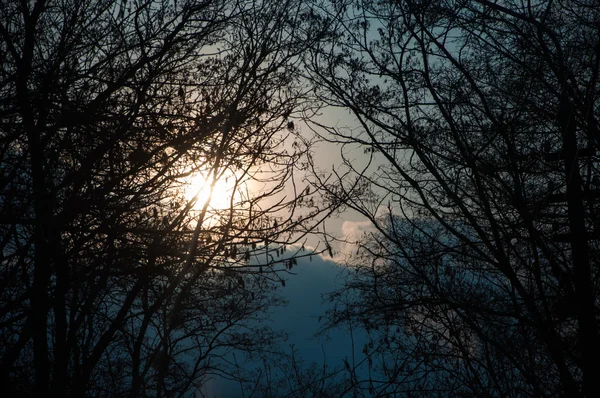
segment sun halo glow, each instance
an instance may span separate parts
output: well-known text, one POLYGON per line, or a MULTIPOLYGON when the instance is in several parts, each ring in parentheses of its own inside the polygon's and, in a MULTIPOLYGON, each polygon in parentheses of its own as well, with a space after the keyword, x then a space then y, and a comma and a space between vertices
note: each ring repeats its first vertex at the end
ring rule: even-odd
POLYGON ((184 196, 187 201, 192 201, 196 196, 196 201, 193 207, 195 209, 202 209, 210 197, 209 207, 216 209, 225 209, 229 207, 234 188, 235 176, 223 176, 215 181, 211 194, 211 189, 212 177, 208 176, 208 178, 201 173, 195 173, 187 178, 184 196))

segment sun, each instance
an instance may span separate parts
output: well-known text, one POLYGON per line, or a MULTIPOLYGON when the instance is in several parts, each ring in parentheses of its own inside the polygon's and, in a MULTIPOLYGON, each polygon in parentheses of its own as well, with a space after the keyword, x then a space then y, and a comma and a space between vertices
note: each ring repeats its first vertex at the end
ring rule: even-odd
POLYGON ((212 176, 206 175, 200 172, 191 175, 186 179, 184 196, 187 201, 191 201, 195 200, 194 209, 202 209, 207 202, 209 202, 209 207, 213 209, 225 209, 230 207, 231 201, 235 186, 235 176, 231 175, 227 176, 223 176, 215 181, 212 176))

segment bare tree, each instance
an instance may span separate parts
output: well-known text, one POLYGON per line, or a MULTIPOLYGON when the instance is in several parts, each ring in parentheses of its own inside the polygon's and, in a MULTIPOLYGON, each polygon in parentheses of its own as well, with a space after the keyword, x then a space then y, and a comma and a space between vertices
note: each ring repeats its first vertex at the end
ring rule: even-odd
POLYGON ((256 322, 276 300, 271 294, 287 267, 276 255, 317 225, 321 213, 300 211, 296 202, 306 193, 284 190, 306 164, 309 142, 300 137, 291 120, 304 106, 304 89, 298 79, 298 57, 319 34, 300 18, 302 2, 168 1, 53 1, 32 2, 6 1, 0 7, 0 267, 0 346, 2 383, 8 395, 107 396, 180 396, 200 386, 212 374, 229 372, 234 368, 219 360, 232 348, 251 352, 269 349, 274 335, 256 322), (203 193, 191 198, 184 188, 197 174, 204 177, 203 193), (211 198, 224 179, 230 192, 227 203, 216 206, 211 198))
POLYGON ((600 171, 598 165, 598 96, 600 9, 594 2, 570 2, 416 1, 327 1, 314 8, 319 20, 329 21, 331 42, 316 46, 308 63, 317 93, 325 103, 350 110, 358 127, 314 126, 325 140, 341 145, 345 163, 331 176, 316 172, 314 183, 333 203, 342 203, 370 219, 376 231, 360 240, 358 254, 348 260, 355 271, 344 289, 331 296, 338 302, 325 327, 351 324, 368 330, 373 340, 363 350, 375 372, 357 383, 356 392, 367 395, 446 396, 600 396, 598 325, 599 205, 600 171), (370 160, 362 169, 354 158, 359 147, 370 160))

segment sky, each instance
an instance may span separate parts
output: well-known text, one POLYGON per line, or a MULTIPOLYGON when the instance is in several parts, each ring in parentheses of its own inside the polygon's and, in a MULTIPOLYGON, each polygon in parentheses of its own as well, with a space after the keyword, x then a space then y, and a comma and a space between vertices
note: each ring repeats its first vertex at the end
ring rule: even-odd
MULTIPOLYGON (((298 265, 291 270, 295 273, 286 277, 286 286, 280 288, 280 293, 288 302, 287 306, 274 308, 271 313, 269 326, 276 330, 283 330, 288 334, 288 340, 282 343, 280 348, 290 353, 292 345, 305 363, 314 362, 319 369, 323 367, 324 362, 331 368, 343 366, 344 357, 351 360, 353 348, 352 341, 347 330, 335 330, 329 333, 326 338, 314 336, 320 325, 318 317, 323 315, 329 307, 329 303, 322 300, 323 296, 341 285, 343 276, 348 270, 330 259, 316 254, 310 262, 308 258, 302 258, 298 260, 298 265)), ((206 386, 204 393, 206 397, 234 398, 242 396, 239 385, 222 380, 214 380, 206 386)), ((354 336, 354 353, 358 362, 361 357, 361 350, 367 340, 365 332, 355 331, 354 336)), ((291 249, 287 253, 295 252, 291 249)))
MULTIPOLYGON (((319 370, 326 363, 329 369, 343 366, 346 358, 352 363, 353 354, 356 362, 361 361, 363 347, 367 341, 367 334, 362 330, 353 330, 354 346, 348 331, 339 329, 328 332, 325 337, 316 338, 315 334, 320 328, 319 317, 323 316, 331 304, 327 301, 323 301, 324 296, 342 286, 344 273, 349 271, 344 265, 346 259, 355 254, 356 246, 351 243, 339 243, 344 241, 351 242, 359 240, 367 232, 374 231, 371 222, 355 211, 345 209, 342 213, 329 217, 324 224, 327 232, 340 239, 340 242, 330 242, 333 248, 333 257, 314 255, 311 262, 307 257, 298 259, 298 266, 294 267, 292 274, 286 277, 286 286, 279 289, 281 294, 288 303, 286 307, 273 308, 270 317, 270 326, 275 330, 283 330, 289 338, 279 347, 289 354, 292 346, 305 364, 313 362, 319 370)), ((370 157, 378 155, 365 153, 364 147, 337 144, 320 141, 311 149, 315 167, 325 173, 331 173, 334 169, 340 173, 343 161, 342 154, 357 170, 369 164, 370 157)), ((312 121, 339 129, 357 129, 359 125, 354 116, 344 109, 327 107, 317 116, 313 117, 312 121)), ((206 384, 203 393, 205 397, 235 398, 243 396, 239 384, 222 379, 215 379, 206 384)), ((326 131, 315 124, 307 124, 296 119, 296 132, 309 139, 316 133, 326 135, 326 131)), ((309 235, 304 242, 307 248, 323 249, 323 243, 317 235, 309 235)), ((215 186, 212 205, 222 199, 219 192, 228 185, 215 186)), ((382 163, 381 159, 375 159, 371 164, 369 172, 382 163)), ((295 181, 302 181, 299 190, 304 189, 304 175, 298 174, 295 181)), ((284 195, 295 195, 290 183, 286 188, 284 195)), ((296 252, 290 244, 284 257, 296 252)), ((200 183, 196 182, 196 191, 202 188, 202 179, 200 183)), ((228 195, 222 195, 227 199, 228 195)))
MULTIPOLYGON (((332 243, 334 258, 330 257, 326 254, 313 256, 311 261, 308 257, 298 258, 298 264, 287 277, 285 287, 281 287, 279 291, 288 304, 286 306, 273 308, 270 315, 270 326, 275 330, 283 330, 289 338, 279 347, 289 354, 292 346, 305 364, 314 363, 315 368, 321 369, 325 363, 329 369, 344 366, 344 359, 348 359, 352 364, 352 356, 357 363, 363 358, 362 348, 367 342, 367 334, 362 330, 353 330, 353 340, 346 328, 329 331, 323 336, 315 336, 323 322, 318 320, 332 306, 324 296, 342 286, 344 275, 350 271, 343 265, 346 258, 353 255, 357 247, 350 243, 339 243, 332 243)), ((355 241, 374 228, 369 221, 355 211, 347 210, 340 214, 329 218, 325 222, 327 232, 337 236, 342 241, 355 241)), ((313 148, 315 165, 326 172, 338 167, 343 162, 339 152, 343 149, 335 144, 321 142, 313 148)), ((209 397, 234 398, 242 396, 239 384, 215 379, 207 387, 205 396, 209 397)), ((357 125, 350 114, 342 110, 329 108, 324 111, 318 121, 324 124, 341 128, 352 128, 357 125)), ((352 152, 355 167, 367 163, 367 155, 361 149, 352 152)), ((317 236, 308 236, 306 247, 324 247, 317 236)), ((307 125, 300 124, 301 134, 309 135, 313 133, 307 125)), ((284 257, 290 257, 300 247, 289 246, 284 257)))
MULTIPOLYGON (((314 337, 320 326, 319 317, 323 316, 331 304, 323 296, 332 292, 342 285, 344 275, 350 270, 343 265, 345 259, 356 251, 356 246, 350 243, 332 243, 334 257, 315 255, 310 262, 308 257, 298 259, 298 264, 286 279, 285 287, 280 287, 280 293, 289 304, 272 309, 270 317, 270 326, 275 330, 283 330, 289 337, 280 347, 290 354, 291 346, 296 350, 304 363, 314 362, 316 367, 321 368, 325 362, 329 368, 344 367, 344 359, 351 359, 353 355, 357 363, 362 357, 362 348, 367 341, 367 334, 362 330, 354 330, 352 339, 348 331, 340 329, 327 332, 325 337, 314 337)), ((369 156, 361 146, 343 146, 333 143, 319 142, 312 149, 315 166, 327 174, 335 170, 339 171, 342 163, 342 151, 355 168, 359 169, 369 163, 369 156)), ((371 223, 365 217, 354 211, 347 209, 342 213, 328 218, 324 224, 327 232, 337 237, 342 241, 356 241, 366 233, 373 230, 371 223)), ((355 118, 347 109, 328 107, 321 109, 320 114, 311 116, 311 120, 320 124, 341 129, 353 129, 360 128, 355 118)), ((204 392, 206 397, 234 398, 242 396, 239 384, 217 379, 208 383, 204 392)), ((299 133, 307 138, 312 137, 315 133, 327 135, 325 130, 313 124, 309 125, 300 120, 295 120, 296 128, 299 133)), ((306 239, 306 247, 324 247, 319 237, 308 235, 306 239)), ((293 247, 289 246, 284 258, 296 252, 293 247)), ((374 161, 369 171, 378 166, 382 162, 374 161)), ((286 194, 293 194, 292 186, 288 186, 286 194)))
MULTIPOLYGON (((320 326, 319 317, 323 316, 331 304, 324 300, 324 296, 340 287, 343 282, 343 275, 349 271, 344 265, 344 260, 355 253, 357 247, 350 243, 332 242, 334 258, 318 255, 312 256, 312 261, 307 257, 297 259, 298 264, 286 279, 286 286, 279 289, 282 296, 288 302, 288 306, 272 308, 270 316, 270 326, 275 330, 283 330, 288 336, 287 341, 281 343, 280 348, 290 355, 293 346, 302 362, 306 364, 314 363, 315 368, 321 369, 325 363, 329 369, 344 366, 344 359, 359 361, 362 357, 362 348, 367 341, 366 333, 361 330, 353 330, 354 346, 349 331, 341 329, 330 331, 325 336, 314 337, 320 326)), ((334 169, 339 171, 342 163, 342 151, 355 168, 364 167, 370 159, 362 147, 343 146, 334 143, 320 142, 312 148, 315 165, 318 169, 326 173, 331 173, 334 169)), ((343 241, 355 241, 363 237, 365 232, 373 230, 371 223, 356 211, 346 210, 342 213, 329 218, 324 222, 327 232, 343 241)), ((352 115, 346 110, 328 107, 313 120, 324 125, 331 126, 341 129, 356 129, 358 124, 352 115)), ((243 396, 239 384, 222 379, 216 378, 206 384, 202 393, 206 397, 234 398, 243 396)), ((220 202, 226 203, 230 194, 225 193, 229 184, 215 185, 211 206, 219 207, 220 202)), ((296 121, 296 131, 308 138, 316 132, 325 134, 323 130, 316 126, 296 121)), ((204 202, 206 194, 202 194, 204 181, 201 177, 191 181, 192 187, 187 195, 188 200, 200 190, 199 202, 204 202)), ((322 250, 323 244, 317 235, 308 235, 305 242, 306 246, 322 250)), ((298 251, 289 245, 284 258, 298 251)), ((288 186, 284 195, 294 195, 292 187, 288 186)), ((301 181, 304 176, 297 176, 301 181)))

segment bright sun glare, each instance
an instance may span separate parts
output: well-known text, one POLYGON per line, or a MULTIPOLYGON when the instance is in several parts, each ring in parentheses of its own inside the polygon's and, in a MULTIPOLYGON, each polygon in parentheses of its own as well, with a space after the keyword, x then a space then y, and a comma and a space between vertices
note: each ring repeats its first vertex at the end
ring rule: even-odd
MULTIPOLYGON (((191 201, 197 194, 196 202, 194 206, 195 209, 201 209, 208 200, 210 196, 211 185, 212 179, 206 177, 200 173, 195 173, 188 178, 186 183, 185 194, 186 200, 191 201)), ((213 190, 209 206, 215 209, 224 209, 230 207, 230 202, 234 187, 233 181, 236 179, 232 176, 228 177, 223 177, 216 181, 213 190)))

